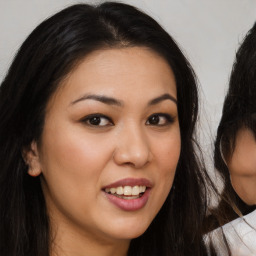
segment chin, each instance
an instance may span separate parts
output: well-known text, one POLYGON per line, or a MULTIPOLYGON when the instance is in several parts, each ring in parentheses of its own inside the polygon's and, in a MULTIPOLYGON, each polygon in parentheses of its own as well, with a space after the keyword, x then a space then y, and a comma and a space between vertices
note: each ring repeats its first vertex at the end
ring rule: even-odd
POLYGON ((132 222, 126 221, 123 225, 119 224, 113 225, 116 226, 112 228, 112 236, 113 236, 120 239, 133 239, 138 237, 142 235, 148 228, 151 222, 144 222, 142 221, 138 222, 139 218, 136 222, 132 222))

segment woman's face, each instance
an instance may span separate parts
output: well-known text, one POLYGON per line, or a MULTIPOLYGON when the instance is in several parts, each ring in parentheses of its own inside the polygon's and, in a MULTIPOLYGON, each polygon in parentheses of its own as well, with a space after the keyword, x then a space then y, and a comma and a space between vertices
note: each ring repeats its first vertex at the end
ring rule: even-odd
POLYGON ((180 153, 180 133, 177 108, 177 97, 175 79, 170 67, 164 59, 149 49, 138 47, 98 50, 86 57, 71 73, 48 103, 43 132, 41 138, 40 144, 34 144, 35 148, 30 175, 40 175, 47 206, 52 222, 58 231, 67 234, 80 234, 91 239, 122 239, 129 240, 142 234, 148 227, 162 206, 171 189, 180 153))
POLYGON ((236 140, 235 149, 229 161, 227 161, 227 165, 230 172, 230 176, 232 185, 234 189, 241 199, 245 202, 250 205, 256 204, 256 143, 255 138, 251 130, 246 128, 242 128, 237 132, 236 140))

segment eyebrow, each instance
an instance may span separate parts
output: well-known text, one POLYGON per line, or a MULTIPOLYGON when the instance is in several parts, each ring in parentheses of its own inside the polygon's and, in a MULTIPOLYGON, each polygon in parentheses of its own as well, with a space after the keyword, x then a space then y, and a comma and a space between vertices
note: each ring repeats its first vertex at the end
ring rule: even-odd
POLYGON ((100 95, 90 94, 86 94, 88 95, 85 95, 78 99, 72 102, 71 105, 72 105, 81 101, 90 99, 98 101, 106 104, 109 105, 123 106, 123 102, 120 100, 118 100, 114 98, 106 96, 100 95))
POLYGON ((151 100, 148 104, 149 106, 158 104, 159 103, 162 101, 166 100, 170 100, 173 101, 177 106, 177 99, 172 96, 169 94, 164 94, 160 96, 151 100))
MULTIPOLYGON (((71 105, 73 105, 81 101, 87 100, 90 99, 101 102, 108 105, 123 106, 123 101, 107 96, 101 95, 89 94, 87 94, 83 96, 72 102, 71 101, 71 105)), ((160 96, 149 101, 148 106, 156 105, 157 104, 165 100, 170 100, 174 102, 177 106, 177 101, 174 97, 169 94, 164 94, 160 96)))

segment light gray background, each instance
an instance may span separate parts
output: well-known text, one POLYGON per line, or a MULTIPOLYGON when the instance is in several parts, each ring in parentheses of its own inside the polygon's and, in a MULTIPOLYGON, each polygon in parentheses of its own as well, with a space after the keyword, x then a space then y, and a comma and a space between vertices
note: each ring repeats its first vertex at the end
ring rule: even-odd
MULTIPOLYGON (((156 19, 177 41, 192 64, 197 74, 201 87, 201 118, 198 129, 203 150, 206 156, 209 167, 211 170, 211 146, 221 114, 222 105, 225 93, 227 88, 229 76, 236 51, 244 36, 256 20, 256 0, 136 0, 124 0, 123 2, 137 6, 156 19)), ((20 45, 33 28, 46 18, 59 10, 72 4, 82 2, 98 3, 102 1, 52 0, 0 0, 0 82, 2 80, 12 59, 20 45)))

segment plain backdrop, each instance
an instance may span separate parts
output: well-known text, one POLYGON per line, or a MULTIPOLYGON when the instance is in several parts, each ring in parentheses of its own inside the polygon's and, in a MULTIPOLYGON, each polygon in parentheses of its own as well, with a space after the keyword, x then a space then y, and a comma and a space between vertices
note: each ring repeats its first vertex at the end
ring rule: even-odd
MULTIPOLYGON (((174 38, 178 43, 196 71, 201 89, 201 115, 198 130, 203 151, 206 157, 210 171, 212 167, 212 144, 221 114, 222 105, 227 88, 229 77, 236 51, 244 36, 254 23, 256 19, 256 0, 136 0, 123 0, 122 2, 131 4, 137 6, 156 19, 174 38)), ((75 3, 99 3, 103 1, 50 0, 0 0, 0 80, 1 82, 16 52, 23 41, 34 28, 43 20, 63 8, 75 3)))

